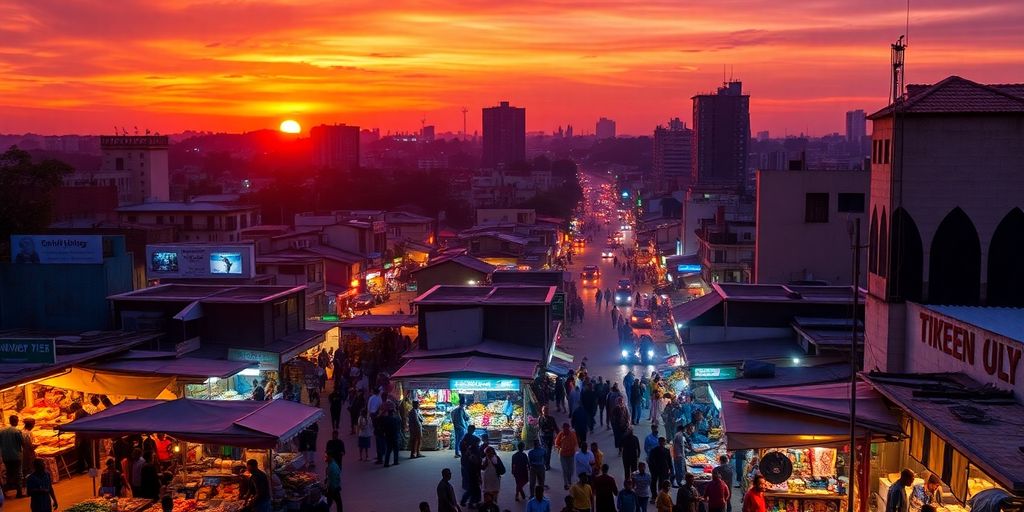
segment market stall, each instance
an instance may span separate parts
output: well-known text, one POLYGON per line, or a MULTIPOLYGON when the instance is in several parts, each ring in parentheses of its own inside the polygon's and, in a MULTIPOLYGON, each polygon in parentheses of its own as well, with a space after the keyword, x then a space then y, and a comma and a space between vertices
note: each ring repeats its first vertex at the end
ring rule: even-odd
POLYGON ((346 357, 346 367, 359 367, 364 374, 373 375, 380 371, 390 371, 397 365, 402 355, 412 347, 412 340, 416 339, 418 320, 416 315, 399 315, 371 315, 357 316, 342 322, 339 346, 346 357))
MULTIPOLYGON (((174 440, 173 459, 167 467, 173 471, 174 512, 190 512, 200 508, 216 512, 236 512, 244 506, 240 493, 244 480, 242 473, 246 460, 256 459, 262 468, 272 468, 272 491, 276 500, 296 503, 305 497, 309 487, 318 481, 316 475, 304 471, 304 462, 299 454, 290 453, 289 441, 318 420, 322 414, 321 410, 283 400, 263 401, 235 401, 178 399, 169 401, 153 400, 127 400, 118 405, 60 427, 61 432, 71 432, 87 438, 122 438, 147 433, 165 434, 174 440)), ((81 504, 82 512, 106 512, 102 498, 81 504)), ((154 505, 153 512, 159 511, 159 505, 154 505)), ((123 510, 118 502, 116 512, 123 510)))
POLYGON ((403 393, 411 394, 413 400, 418 400, 425 419, 423 441, 423 450, 442 450, 450 447, 452 427, 450 411, 461 403, 470 417, 470 423, 476 426, 478 436, 486 434, 492 444, 505 451, 513 451, 516 443, 529 434, 525 428, 531 423, 536 424, 537 406, 529 385, 536 373, 537 362, 476 356, 411 359, 393 376, 400 384, 403 393))

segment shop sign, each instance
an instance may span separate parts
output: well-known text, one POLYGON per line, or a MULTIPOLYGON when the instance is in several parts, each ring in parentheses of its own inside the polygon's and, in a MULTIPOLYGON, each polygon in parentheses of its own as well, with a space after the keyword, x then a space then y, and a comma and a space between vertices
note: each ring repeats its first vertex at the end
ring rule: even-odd
POLYGON ((447 379, 411 379, 403 381, 403 387, 409 389, 429 390, 432 389, 448 389, 450 381, 447 379))
POLYGON ((468 379, 454 378, 450 380, 449 389, 460 391, 518 391, 520 388, 520 383, 518 379, 468 379))
POLYGON ((19 364, 30 363, 55 364, 56 360, 55 340, 51 338, 46 339, 32 338, 2 338, 0 342, 0 363, 19 364))
POLYGON ((375 272, 370 272, 366 274, 365 278, 368 282, 370 280, 379 278, 381 276, 381 272, 379 271, 373 271, 375 272))
POLYGON ((237 348, 229 348, 227 359, 231 361, 250 362, 258 363, 259 370, 264 370, 277 371, 280 365, 279 354, 272 352, 254 350, 237 348))
POLYGON ((564 292, 556 292, 553 297, 552 302, 552 318, 556 320, 564 320, 565 316, 565 305, 566 297, 564 292))
POLYGON ((712 380, 729 380, 738 378, 738 369, 734 367, 691 367, 691 378, 696 381, 701 380, 705 381, 712 380))
POLYGON ((99 264, 103 263, 103 255, 102 236, 96 235, 11 235, 10 239, 11 253, 11 261, 20 264, 99 264))
POLYGON ((332 314, 328 315, 322 315, 321 317, 321 321, 332 322, 336 322, 340 320, 340 319, 339 315, 335 314, 332 314))
POLYGON ((677 264, 677 273, 701 273, 701 265, 697 264, 677 264))
MULTIPOLYGON (((916 345, 918 350, 922 348, 931 353, 938 354, 940 359, 958 362, 960 366, 967 366, 967 372, 990 381, 998 381, 1012 386, 1016 386, 1024 348, 1020 344, 1008 338, 994 334, 969 324, 921 308, 916 318, 908 315, 908 321, 915 323, 919 332, 916 345)), ((946 370, 935 368, 928 371, 950 371, 948 365, 946 370)), ((908 362, 914 359, 912 354, 908 354, 908 362)), ((915 339, 911 333, 910 339, 915 339)))

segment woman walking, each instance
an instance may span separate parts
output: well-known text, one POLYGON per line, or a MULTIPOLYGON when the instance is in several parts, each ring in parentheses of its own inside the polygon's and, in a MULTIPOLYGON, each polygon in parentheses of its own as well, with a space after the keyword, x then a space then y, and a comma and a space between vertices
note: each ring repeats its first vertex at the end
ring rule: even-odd
POLYGON ((492 503, 497 503, 500 490, 500 481, 501 477, 506 471, 503 463, 498 456, 493 447, 488 447, 485 452, 485 456, 481 466, 483 474, 483 481, 484 495, 490 495, 492 503))

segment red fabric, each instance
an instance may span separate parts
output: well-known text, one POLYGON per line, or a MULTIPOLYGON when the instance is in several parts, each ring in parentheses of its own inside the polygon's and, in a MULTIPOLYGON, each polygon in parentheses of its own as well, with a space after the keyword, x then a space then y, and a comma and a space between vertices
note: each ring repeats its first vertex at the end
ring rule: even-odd
POLYGON ((766 512, 767 510, 763 492, 759 493, 752 488, 746 493, 743 502, 743 507, 742 512, 766 512))

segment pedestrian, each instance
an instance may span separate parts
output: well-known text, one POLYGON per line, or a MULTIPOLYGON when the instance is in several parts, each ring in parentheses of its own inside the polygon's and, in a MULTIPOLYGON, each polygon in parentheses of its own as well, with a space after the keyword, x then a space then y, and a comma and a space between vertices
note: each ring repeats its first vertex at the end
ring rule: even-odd
POLYGON ((361 390, 357 392, 350 394, 350 400, 348 409, 350 414, 350 435, 356 435, 356 430, 359 423, 359 419, 367 415, 365 407, 366 399, 364 394, 361 390))
POLYGON ((672 462, 666 439, 663 437, 658 438, 658 446, 654 447, 648 456, 648 464, 652 478, 652 495, 655 490, 653 482, 660 482, 670 480, 672 471, 672 462))
POLYGON ((46 471, 45 462, 41 459, 36 459, 33 464, 33 472, 26 479, 26 490, 30 498, 30 512, 51 512, 58 508, 58 504, 53 487, 51 475, 46 471))
MULTIPOLYGON (((713 469, 712 474, 718 474, 721 479, 725 484, 727 488, 731 490, 733 488, 734 478, 733 468, 729 461, 729 457, 726 455, 721 455, 719 458, 719 466, 713 469)), ((732 512, 731 501, 730 499, 727 503, 726 508, 727 512, 732 512)))
POLYGON ((325 457, 326 466, 325 493, 327 508, 329 510, 332 503, 337 503, 337 512, 343 512, 343 506, 341 496, 341 469, 339 459, 328 453, 325 457))
POLYGON ((298 437, 299 450, 302 457, 302 462, 303 468, 308 469, 315 468, 315 455, 317 443, 318 431, 318 424, 314 422, 301 432, 298 437))
POLYGON ((530 482, 530 470, 531 466, 529 457, 525 451, 525 443, 521 441, 517 445, 517 452, 511 457, 512 473, 515 483, 515 501, 519 502, 521 497, 523 501, 529 499, 523 488, 530 482))
POLYGON ((460 505, 475 508, 481 500, 481 467, 482 461, 477 446, 480 439, 470 433, 463 439, 463 449, 461 461, 463 494, 460 500, 460 505))
POLYGON ((909 507, 908 502, 906 489, 912 485, 915 479, 915 475, 913 471, 909 469, 902 469, 899 480, 892 485, 888 491, 885 512, 907 512, 909 507))
POLYGON ((533 496, 527 503, 525 512, 551 512, 551 504, 549 499, 544 494, 545 489, 543 485, 537 485, 533 487, 533 496))
POLYGON ((481 469, 483 473, 483 490, 486 504, 487 497, 490 497, 492 503, 497 503, 498 496, 500 492, 500 486, 501 476, 505 474, 506 470, 503 463, 497 454, 493 447, 487 446, 481 465, 481 469))
POLYGON ((612 326, 613 330, 617 327, 618 323, 618 312, 617 308, 611 308, 610 310, 610 314, 612 326))
POLYGON ((565 399, 566 397, 564 379, 560 376, 558 376, 555 381, 554 392, 554 399, 557 411, 561 412, 565 412, 565 399))
POLYGON ((333 390, 328 397, 332 429, 333 430, 338 430, 340 423, 343 402, 342 393, 340 390, 340 386, 335 386, 333 390))
POLYGON ((577 475, 584 473, 591 475, 593 474, 593 466, 595 462, 595 455, 589 450, 588 446, 585 442, 581 442, 578 450, 574 455, 574 470, 577 475))
POLYGON ((423 457, 420 451, 422 440, 422 426, 424 419, 420 407, 419 401, 413 401, 411 410, 408 415, 408 425, 409 439, 410 459, 423 457))
POLYGON ((711 481, 706 487, 704 493, 704 498, 708 508, 708 512, 725 512, 727 504, 730 500, 731 491, 722 479, 719 474, 713 472, 711 481))
MULTIPOLYGON (((540 432, 540 440, 545 452, 544 465, 546 471, 551 469, 550 461, 551 459, 551 454, 554 449, 554 439, 558 429, 557 422, 549 413, 546 405, 541 407, 540 414, 538 418, 538 428, 540 432)), ((534 486, 531 483, 531 488, 534 486)))
POLYGON ((461 442, 466 433, 468 423, 470 418, 463 405, 462 399, 459 404, 451 410, 450 416, 453 427, 452 446, 455 452, 455 458, 461 457, 461 442))
POLYGON ((600 472, 600 468, 604 463, 604 455, 596 442, 590 442, 590 450, 594 457, 594 460, 591 465, 592 467, 591 472, 592 476, 596 477, 600 472))
POLYGON ((651 433, 645 438, 643 446, 644 450, 645 457, 649 459, 651 450, 657 446, 658 446, 659 432, 658 426, 652 425, 651 429, 651 433))
POLYGON ((589 473, 580 473, 576 484, 572 485, 569 490, 569 495, 572 499, 572 505, 575 512, 589 512, 593 510, 595 505, 595 500, 593 490, 589 482, 589 473))
POLYGON ((639 462, 637 471, 633 473, 630 477, 633 483, 635 491, 637 495, 641 510, 646 512, 646 508, 651 498, 652 479, 650 473, 646 471, 646 464, 643 462, 639 462))
POLYGON ((669 493, 671 486, 670 482, 667 480, 662 480, 659 485, 660 490, 657 496, 656 505, 656 512, 673 512, 673 506, 672 499, 669 493))
POLYGON ((651 393, 651 404, 649 414, 649 421, 651 421, 652 425, 656 425, 660 423, 661 400, 660 391, 654 390, 651 393))
POLYGON ((581 393, 580 397, 580 401, 587 413, 588 417, 588 426, 589 432, 593 432, 593 429, 596 423, 596 417, 598 409, 598 396, 593 382, 588 382, 581 393))
POLYGON ((623 488, 619 491, 616 502, 618 512, 647 512, 640 505, 640 500, 633 488, 633 481, 627 478, 623 483, 623 488))
POLYGON ((9 415, 9 427, 0 431, 0 457, 3 461, 6 477, 4 481, 7 489, 12 488, 16 490, 16 498, 23 498, 22 483, 24 438, 22 431, 18 428, 19 418, 15 415, 9 415))
POLYGON ((266 473, 259 469, 258 462, 254 459, 247 460, 247 466, 250 476, 247 483, 248 487, 247 500, 246 506, 251 506, 254 512, 270 512, 271 508, 271 487, 270 480, 266 473))
POLYGON ((399 464, 399 441, 402 430, 402 426, 401 421, 393 406, 389 403, 385 411, 381 417, 382 425, 381 425, 385 443, 384 462, 384 467, 399 464))
POLYGON ((616 512, 616 498, 619 493, 617 484, 614 478, 608 474, 610 467, 606 464, 602 464, 598 475, 593 479, 593 490, 595 497, 595 512, 616 512))
MULTIPOLYGON (((140 492, 134 496, 153 500, 159 499, 159 493, 160 484, 159 475, 160 473, 156 465, 153 461, 154 453, 150 451, 146 451, 143 456, 145 462, 142 466, 140 472, 140 492)), ((268 505, 268 510, 263 512, 269 512, 269 502, 268 505)))
POLYGON ((119 470, 113 457, 108 457, 104 464, 105 468, 100 477, 100 487, 98 492, 100 496, 104 496, 119 497, 126 483, 123 473, 119 470))
POLYGON ((442 471, 442 477, 436 488, 437 502, 437 512, 463 512, 456 499, 454 489, 450 482, 452 475, 450 469, 444 468, 442 471))
POLYGON ((574 385, 567 385, 568 411, 571 415, 575 411, 580 402, 581 394, 580 386, 574 385))
POLYGON ((477 512, 501 512, 500 509, 494 500, 496 499, 490 494, 485 493, 483 496, 483 501, 477 508, 477 512))
POLYGON ((373 434, 373 426, 368 416, 367 410, 363 409, 358 419, 358 441, 359 461, 368 461, 369 457, 368 454, 373 434))
POLYGON ((743 499, 742 512, 765 512, 767 511, 764 493, 765 493, 765 480, 763 476, 758 474, 753 477, 751 487, 745 495, 743 499))
POLYGON ((634 382, 629 386, 630 390, 629 399, 630 411, 630 415, 633 425, 638 425, 642 408, 642 387, 640 383, 634 382))
POLYGON ((698 506, 701 500, 700 493, 694 484, 695 478, 693 474, 687 473, 682 484, 677 492, 676 502, 675 504, 677 512, 698 512, 698 506))
POLYGON ((568 490, 572 484, 572 477, 575 473, 573 471, 574 459, 579 443, 577 436, 571 429, 569 423, 563 423, 562 428, 554 440, 554 445, 559 449, 560 466, 562 470, 564 490, 568 490))
POLYGON ((546 472, 550 467, 550 449, 543 447, 538 439, 533 439, 533 448, 527 453, 529 476, 529 486, 531 490, 538 485, 546 487, 546 472))
POLYGON ((264 401, 266 396, 264 388, 259 383, 255 378, 252 383, 253 389, 251 396, 251 399, 255 401, 264 401))
POLYGON ((600 307, 602 298, 602 293, 600 289, 598 289, 595 294, 595 302, 597 307, 600 307))
POLYGON ((685 429, 681 424, 676 429, 672 442, 672 458, 673 462, 674 478, 673 482, 677 486, 682 484, 682 479, 684 474, 686 454, 686 437, 684 433, 685 429))
POLYGON ((627 427, 621 443, 622 447, 621 451, 624 469, 625 478, 629 478, 637 469, 640 458, 640 445, 639 440, 633 431, 632 427, 627 427))
POLYGON ((598 382, 595 388, 595 392, 597 395, 598 417, 598 423, 601 425, 605 425, 607 430, 611 428, 607 421, 605 413, 608 403, 608 398, 610 391, 610 389, 607 382, 600 377, 598 377, 598 382))

